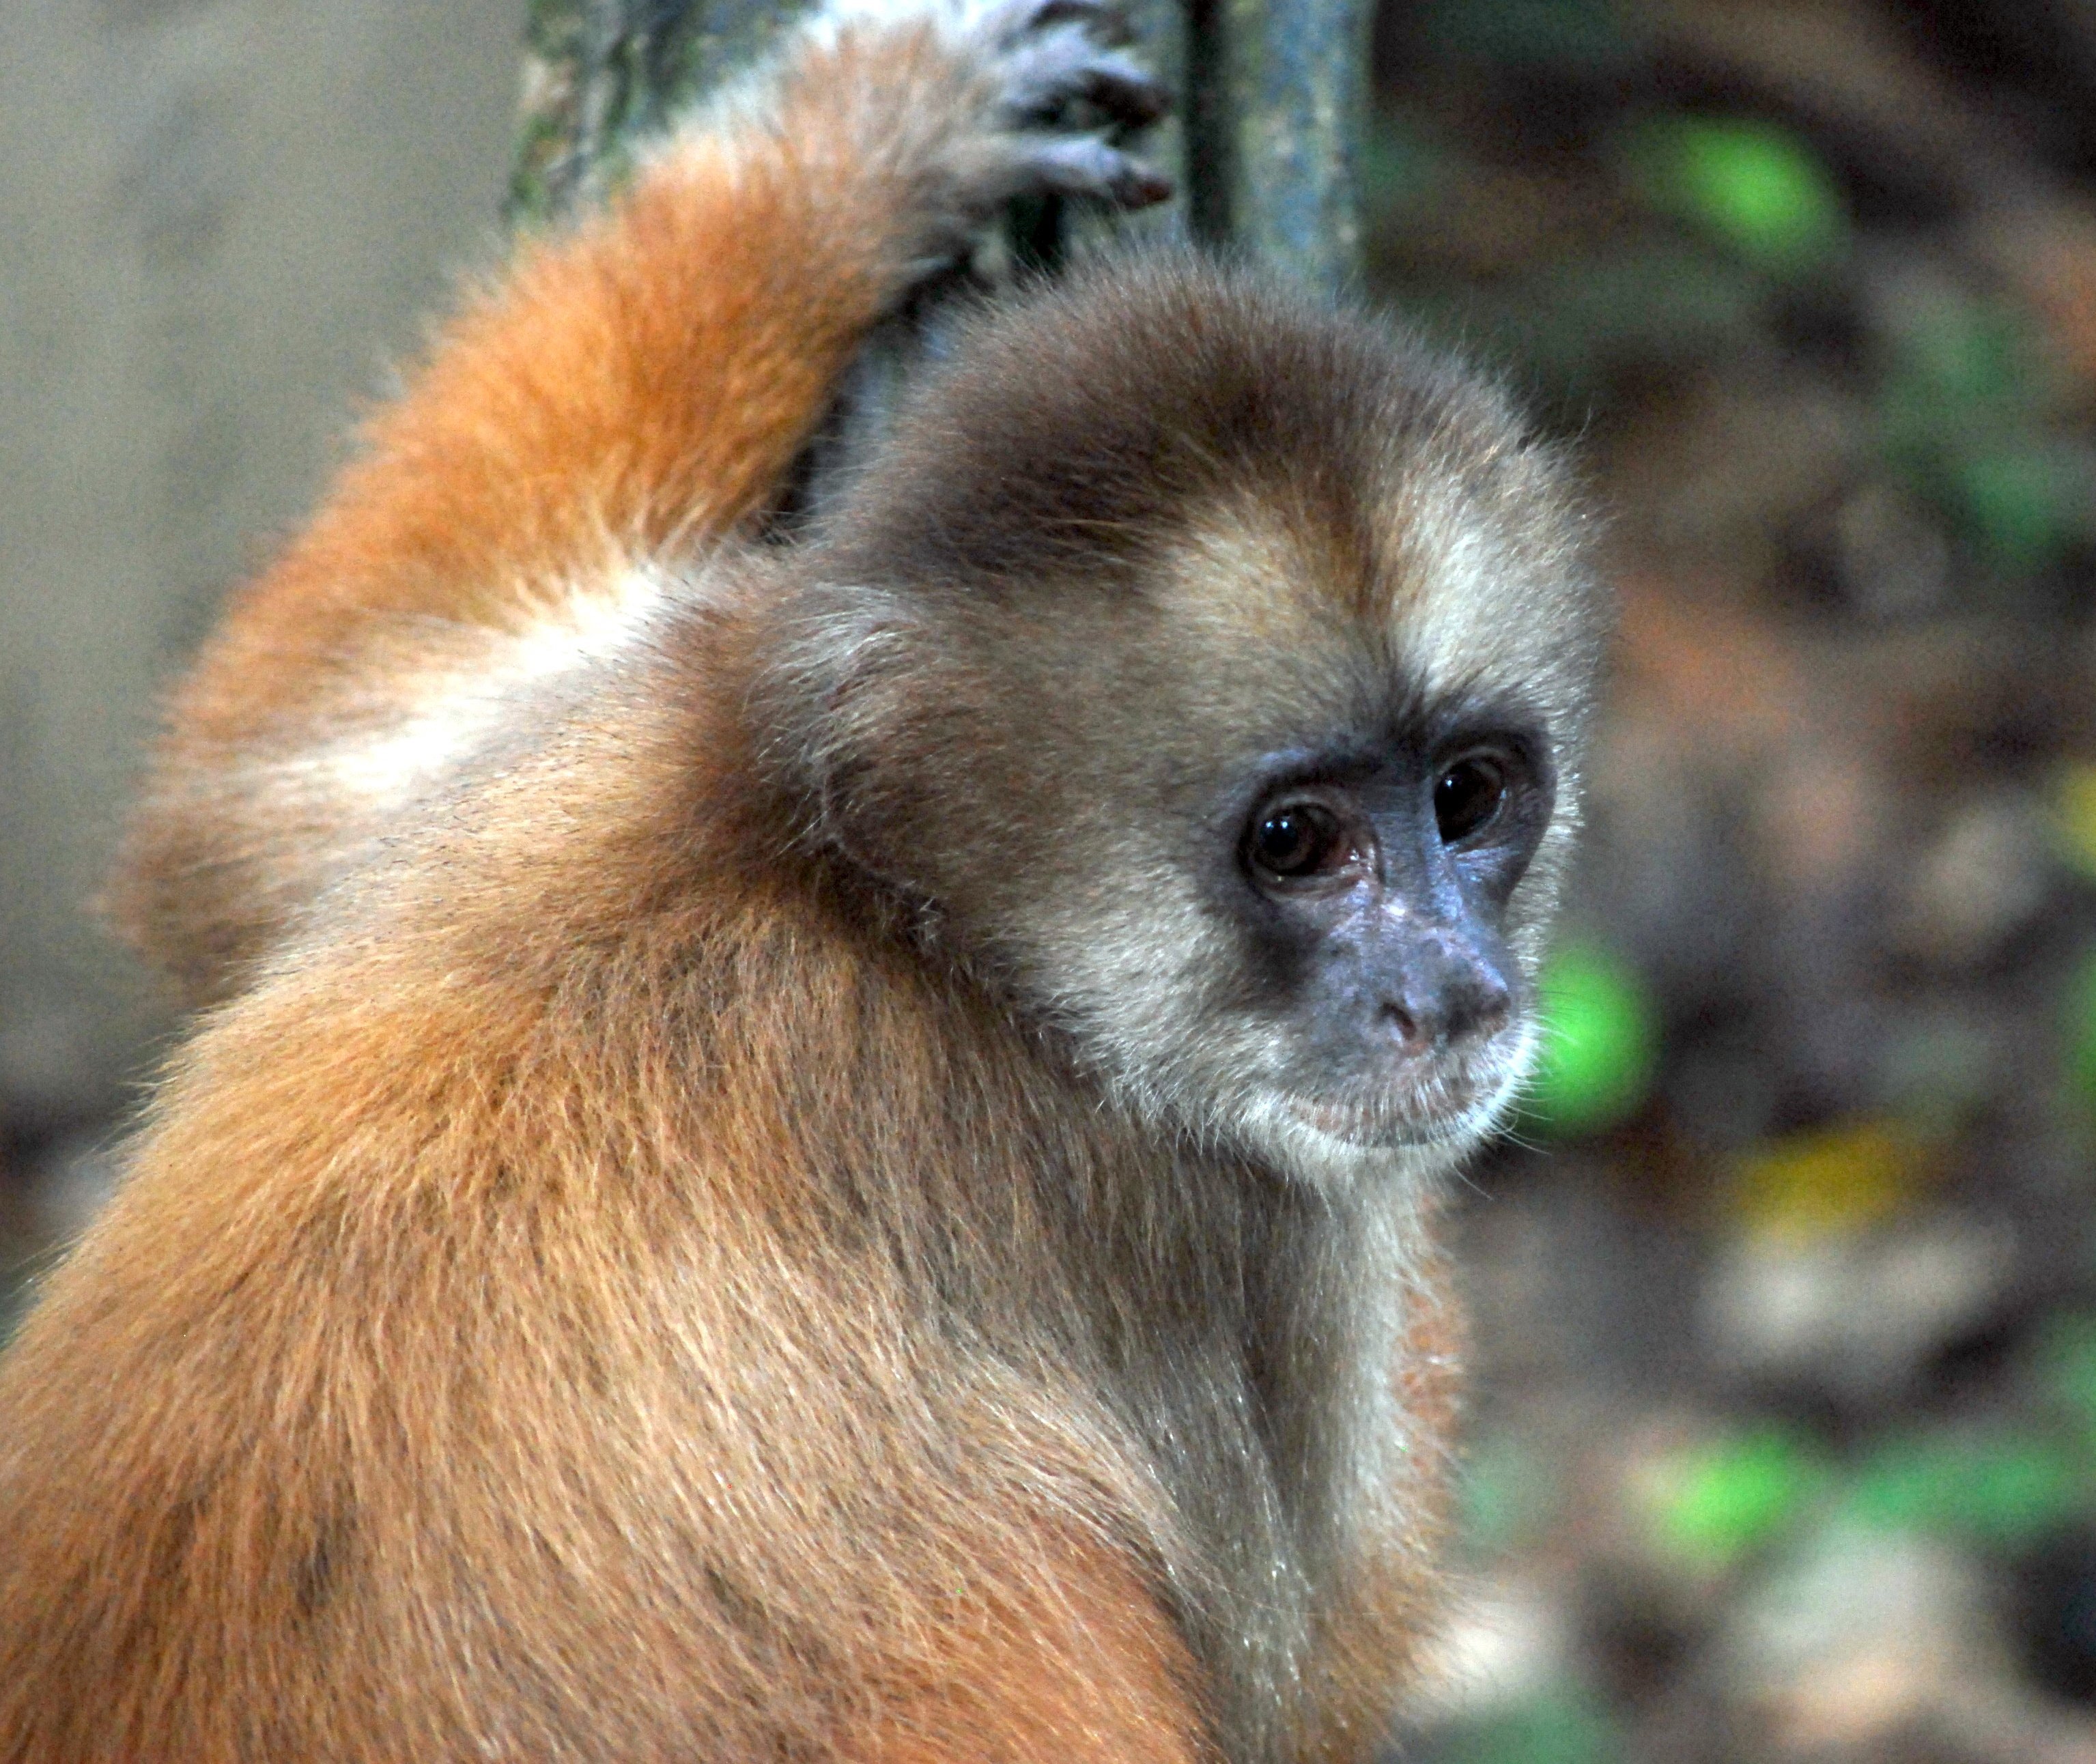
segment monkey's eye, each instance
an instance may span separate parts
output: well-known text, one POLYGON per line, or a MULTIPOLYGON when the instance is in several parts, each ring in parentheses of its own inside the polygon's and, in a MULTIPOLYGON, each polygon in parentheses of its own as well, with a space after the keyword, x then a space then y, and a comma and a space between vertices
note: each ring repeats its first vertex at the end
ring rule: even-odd
POLYGON ((1338 819, 1331 811, 1316 803, 1297 803, 1268 810, 1252 824, 1247 854, 1253 867, 1269 875, 1284 880, 1302 878, 1334 867, 1346 857, 1348 849, 1338 819))
POLYGON ((1479 832, 1496 818, 1506 797, 1508 781, 1504 764, 1487 755, 1472 755, 1458 761, 1437 780, 1434 792, 1434 807, 1439 835, 1444 844, 1455 845, 1479 832))

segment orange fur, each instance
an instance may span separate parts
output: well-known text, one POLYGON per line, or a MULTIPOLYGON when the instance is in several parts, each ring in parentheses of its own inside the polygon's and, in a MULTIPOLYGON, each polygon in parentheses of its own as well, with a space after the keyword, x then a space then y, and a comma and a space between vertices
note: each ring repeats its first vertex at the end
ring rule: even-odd
POLYGON ((247 758, 294 753, 340 727, 386 727, 417 695, 412 657, 456 630, 521 631, 564 596, 611 580, 633 559, 696 554, 763 504, 825 410, 840 373, 865 336, 943 248, 958 186, 975 170, 991 98, 982 76, 922 24, 882 32, 862 27, 789 62, 774 78, 763 115, 686 130, 605 212, 523 247, 508 275, 454 319, 404 394, 367 424, 365 451, 276 566, 237 596, 171 705, 168 732, 109 896, 110 915, 127 937, 179 980, 190 1003, 212 1002, 238 986, 300 905, 325 884, 334 823, 274 800, 255 810, 225 779, 247 758))
POLYGON ((850 1747, 863 1744, 869 1764, 972 1764, 986 1759, 1057 1764, 1063 1760, 1121 1761, 1121 1764, 1194 1764, 1213 1758, 1194 1718, 1187 1692, 1194 1674, 1181 1641, 1161 1619, 1151 1592, 1114 1555, 1093 1548, 1072 1550, 1057 1561, 1051 1601, 1020 1605, 955 1633, 924 1683, 896 1686, 892 1700, 850 1747), (1044 1657, 1067 1664, 1062 1674, 1044 1674, 1044 1657))
MULTIPOLYGON (((927 985, 817 887, 740 879, 742 757, 707 709, 576 730, 574 740, 638 759, 640 774, 585 823, 575 797, 608 775, 544 762, 496 790, 478 826, 440 834, 389 890, 372 929, 263 985, 186 1051, 124 1193, 47 1291, 0 1373, 0 1757, 130 1759, 761 1757, 1191 1759, 1201 1731, 1181 1648, 1128 1550, 1153 1523, 1141 1477, 1086 1392, 1007 1390, 1001 1367, 958 1364, 912 1278, 826 1220, 825 1168, 962 1170, 1038 1156, 1024 1121, 942 1119, 954 1086, 1025 1094, 1025 1053, 979 1004, 927 985), (887 1113, 809 1142, 819 1122, 780 1100, 888 1084, 915 1070, 887 1113), (692 817, 719 828, 722 862, 671 872, 692 817)), ((870 1192, 860 1230, 906 1242, 963 1195, 870 1192)), ((1052 1225, 1000 1195, 980 1230, 1042 1238, 1052 1225)), ((1043 1247, 999 1307, 1036 1310, 1053 1258, 1043 1247)))
POLYGON ((653 164, 606 215, 584 219, 570 235, 528 242, 502 285, 456 319, 414 386, 369 425, 367 458, 343 474, 326 505, 280 565, 236 601, 185 688, 174 715, 177 727, 205 741, 249 737, 278 709, 300 705, 329 668, 356 665, 356 637, 366 625, 405 615, 504 626, 533 612, 539 596, 627 557, 685 548, 729 530, 766 497, 823 412, 839 373, 869 328, 909 285, 922 240, 916 221, 945 131, 979 108, 967 77, 922 29, 892 37, 861 34, 797 66, 781 84, 769 124, 696 134, 653 164), (920 139, 893 139, 897 118, 910 119, 920 139), (869 115, 852 102, 859 92, 878 94, 869 115))

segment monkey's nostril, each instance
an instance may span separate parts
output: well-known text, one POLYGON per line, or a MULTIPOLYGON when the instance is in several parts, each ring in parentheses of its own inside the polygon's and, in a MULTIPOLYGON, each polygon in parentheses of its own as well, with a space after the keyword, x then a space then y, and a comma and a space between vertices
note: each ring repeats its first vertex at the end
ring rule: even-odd
POLYGON ((1469 1026, 1487 1030, 1496 1030, 1504 1026, 1510 1016, 1513 1002, 1511 989, 1503 978, 1495 974, 1481 979, 1469 1026))
POLYGON ((1448 1028, 1438 1002, 1428 1003, 1410 998, 1402 1002, 1386 1000, 1378 1011, 1380 1024, 1395 1040, 1400 1051, 1408 1058, 1428 1051, 1447 1037, 1448 1028))
POLYGON ((1488 968, 1473 973, 1448 988, 1443 998, 1445 1032, 1451 1039, 1475 1033, 1490 1033, 1504 1026, 1510 1016, 1513 1002, 1510 988, 1500 975, 1488 968))

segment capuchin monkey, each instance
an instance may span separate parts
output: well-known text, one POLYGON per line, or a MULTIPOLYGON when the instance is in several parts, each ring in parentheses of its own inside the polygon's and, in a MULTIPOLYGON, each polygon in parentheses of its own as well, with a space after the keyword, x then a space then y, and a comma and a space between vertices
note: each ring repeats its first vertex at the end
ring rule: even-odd
POLYGON ((115 894, 128 933, 208 1006, 151 1105, 116 1201, 49 1282, 0 1372, 0 1760, 27 1761, 841 1760, 856 1764, 1145 1764, 1367 1758, 1384 1740, 1430 1618, 1456 1343, 1432 1229, 1442 1179, 1505 1113, 1532 1056, 1538 953, 1567 846, 1601 612, 1565 469, 1488 385, 1378 321, 1183 253, 1127 259, 983 304, 788 539, 761 531, 864 338, 1027 192, 1141 204, 1163 186, 1107 138, 1058 124, 1073 101, 1135 124, 1161 101, 1090 0, 928 0, 819 15, 742 87, 666 140, 603 212, 535 242, 454 321, 302 538, 236 601, 180 692, 115 894))

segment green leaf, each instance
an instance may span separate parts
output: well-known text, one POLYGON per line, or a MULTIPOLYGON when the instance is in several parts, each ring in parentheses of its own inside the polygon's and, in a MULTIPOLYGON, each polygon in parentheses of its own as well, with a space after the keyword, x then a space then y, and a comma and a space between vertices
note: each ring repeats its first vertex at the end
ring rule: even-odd
POLYGON ((1882 1449, 1858 1475, 1844 1504, 1849 1515, 1868 1524, 1935 1532, 1963 1532, 2006 1547, 2025 1544, 2053 1530, 2087 1509, 2096 1487, 2072 1453, 2050 1440, 2006 1433, 1999 1437, 1900 1441, 1882 1449))
POLYGON ((1655 204, 1723 241, 1759 267, 1786 277, 1836 262, 1847 249, 1850 225, 1841 192, 1833 176, 1802 138, 1775 124, 1753 119, 1675 116, 1646 125, 1631 141, 1631 160, 1655 204))
POLYGON ((1568 1690, 1554 1690, 1526 1702, 1519 1707, 1465 1727, 1441 1755, 1451 1764, 1612 1764, 1622 1756, 1622 1735, 1594 1699, 1568 1690))
POLYGON ((1596 945, 1575 943, 1561 949, 1546 965, 1539 987, 1544 1040, 1529 1104, 1539 1124, 1552 1131, 1575 1133, 1596 1131, 1619 1122, 1635 1111, 1648 1093, 1657 1054, 1657 1014, 1637 976, 1626 964, 1596 945))
POLYGON ((1788 1526, 1826 1486, 1829 1473, 1821 1456, 1785 1430, 1769 1426, 1692 1451, 1662 1468, 1654 1484, 1653 1515, 1660 1542, 1669 1550, 1701 1567, 1723 1569, 1788 1526))

